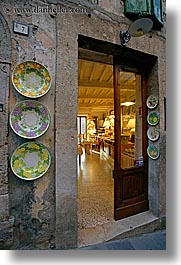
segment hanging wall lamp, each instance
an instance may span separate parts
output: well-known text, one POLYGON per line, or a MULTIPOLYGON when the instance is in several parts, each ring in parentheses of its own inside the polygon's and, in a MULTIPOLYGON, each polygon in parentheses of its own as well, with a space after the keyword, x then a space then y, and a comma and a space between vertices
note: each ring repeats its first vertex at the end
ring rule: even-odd
POLYGON ((132 23, 127 31, 125 30, 120 31, 120 35, 121 43, 122 46, 125 46, 128 41, 132 38, 130 37, 138 37, 142 36, 146 34, 152 29, 153 25, 153 21, 149 18, 142 18, 138 19, 132 23))

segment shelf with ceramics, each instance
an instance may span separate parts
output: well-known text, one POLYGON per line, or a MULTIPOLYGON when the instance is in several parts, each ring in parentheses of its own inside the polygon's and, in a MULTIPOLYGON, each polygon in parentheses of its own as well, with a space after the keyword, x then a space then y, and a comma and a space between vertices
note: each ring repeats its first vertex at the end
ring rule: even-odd
POLYGON ((95 137, 96 129, 96 125, 94 120, 90 118, 88 118, 87 121, 87 140, 93 140, 95 137))
POLYGON ((115 116, 113 114, 108 116, 107 116, 104 121, 103 126, 105 130, 104 136, 107 137, 111 138, 109 139, 114 139, 114 120, 115 116))

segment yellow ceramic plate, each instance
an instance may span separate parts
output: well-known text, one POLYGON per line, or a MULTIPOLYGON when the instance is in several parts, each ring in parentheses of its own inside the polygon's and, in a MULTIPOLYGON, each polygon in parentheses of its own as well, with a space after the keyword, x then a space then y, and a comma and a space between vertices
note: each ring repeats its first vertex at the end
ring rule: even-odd
POLYGON ((51 157, 47 147, 42 144, 38 142, 28 142, 19 146, 14 152, 11 158, 11 167, 14 174, 18 177, 25 180, 33 180, 39 178, 45 174, 49 168, 51 163, 51 157))
POLYGON ((32 61, 28 61, 20 63, 16 66, 13 72, 12 77, 12 81, 15 88, 18 92, 24 96, 31 98, 36 98, 40 97, 44 95, 49 91, 51 84, 51 79, 50 75, 48 71, 44 66, 39 63, 32 61))

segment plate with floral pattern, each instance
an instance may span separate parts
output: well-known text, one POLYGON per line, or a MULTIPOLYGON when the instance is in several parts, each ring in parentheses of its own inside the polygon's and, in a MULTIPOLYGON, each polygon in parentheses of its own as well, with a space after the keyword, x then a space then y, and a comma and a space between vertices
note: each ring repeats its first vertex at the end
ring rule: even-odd
POLYGON ((48 109, 41 103, 37 101, 33 100, 26 100, 20 102, 16 104, 10 114, 10 123, 11 127, 15 133, 21 137, 29 139, 33 139, 39 137, 45 133, 49 127, 50 123, 50 115, 48 109))
POLYGON ((21 145, 16 149, 12 155, 11 160, 11 167, 14 174, 18 177, 25 180, 33 180, 39 178, 45 174, 49 168, 51 163, 51 157, 48 148, 42 144, 38 142, 28 142, 21 145))
POLYGON ((149 147, 148 145, 147 152, 148 156, 152 159, 158 159, 159 155, 159 150, 157 146, 151 145, 149 147))
POLYGON ((147 99, 147 103, 146 101, 147 106, 149 109, 153 109, 157 107, 158 103, 158 98, 154 95, 150 95, 147 99))
POLYGON ((149 140, 153 141, 157 141, 159 138, 160 134, 158 129, 154 127, 150 127, 147 131, 147 135, 149 139, 149 140))
POLYGON ((51 79, 50 75, 48 71, 44 66, 39 63, 32 61, 27 61, 21 63, 17 65, 13 71, 12 77, 12 81, 15 88, 18 92, 24 96, 31 98, 36 98, 40 97, 44 95, 49 91, 51 84, 51 79))
POLYGON ((148 125, 157 125, 159 121, 159 116, 158 112, 154 111, 152 111, 148 114, 147 118, 147 122, 150 124, 148 125))

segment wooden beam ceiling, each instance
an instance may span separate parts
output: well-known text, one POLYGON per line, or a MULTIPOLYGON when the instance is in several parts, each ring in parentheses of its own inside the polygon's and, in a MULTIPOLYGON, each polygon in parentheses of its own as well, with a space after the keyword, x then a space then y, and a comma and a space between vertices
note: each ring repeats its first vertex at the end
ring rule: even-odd
MULTIPOLYGON (((99 63, 99 62, 90 61, 79 59, 78 67, 79 71, 78 76, 79 80, 78 81, 79 88, 78 99, 78 104, 79 112, 84 113, 92 111, 97 112, 101 111, 104 112, 108 112, 114 109, 114 99, 113 76, 113 66, 108 64, 99 63)), ((135 91, 136 78, 134 73, 130 72, 120 72, 120 84, 122 91, 122 102, 124 102, 124 99, 128 99, 132 100, 134 99, 135 91)))

